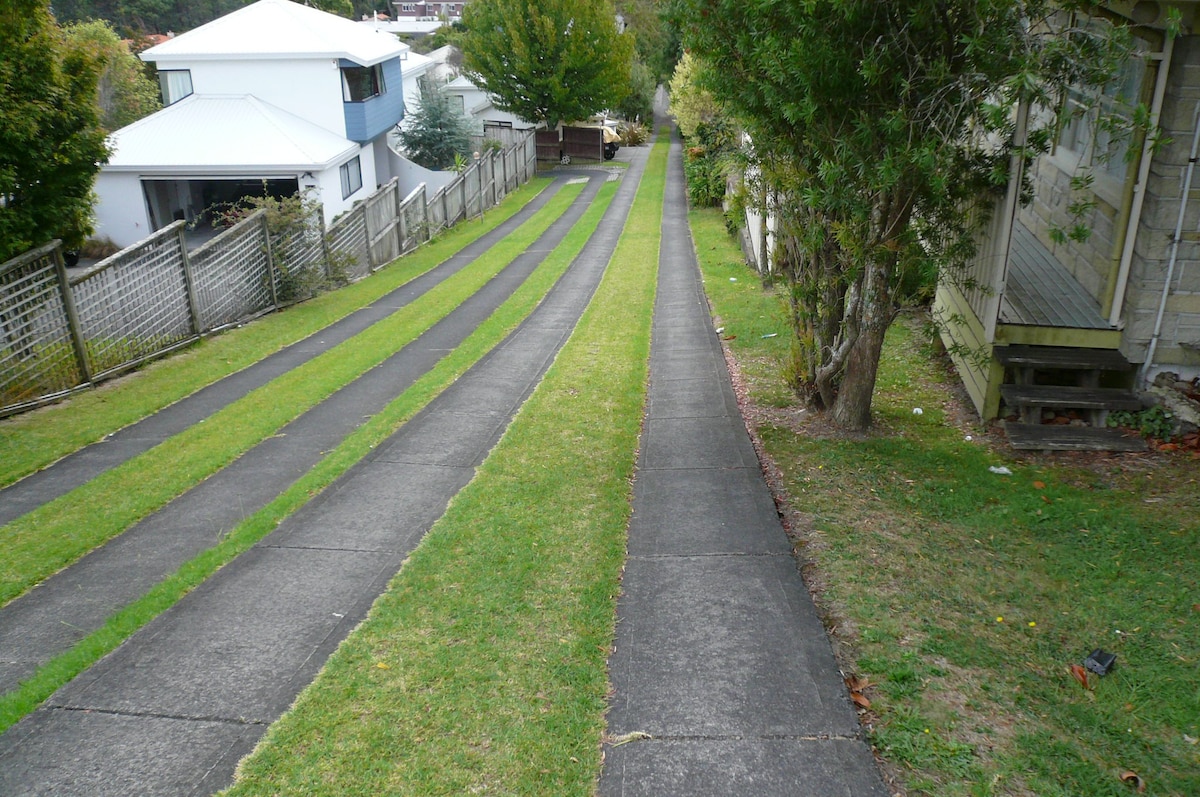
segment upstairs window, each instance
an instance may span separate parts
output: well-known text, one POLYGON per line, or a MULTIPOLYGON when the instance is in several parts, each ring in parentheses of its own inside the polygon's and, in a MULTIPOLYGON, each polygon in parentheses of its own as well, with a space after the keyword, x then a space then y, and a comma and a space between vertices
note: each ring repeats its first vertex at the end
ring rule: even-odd
POLYGON ((361 102, 383 93, 386 89, 384 83, 383 71, 380 65, 368 67, 342 67, 341 71, 343 94, 343 101, 348 102, 361 102))
POLYGON ((193 90, 190 70, 160 70, 158 73, 163 105, 168 106, 192 94, 193 90))

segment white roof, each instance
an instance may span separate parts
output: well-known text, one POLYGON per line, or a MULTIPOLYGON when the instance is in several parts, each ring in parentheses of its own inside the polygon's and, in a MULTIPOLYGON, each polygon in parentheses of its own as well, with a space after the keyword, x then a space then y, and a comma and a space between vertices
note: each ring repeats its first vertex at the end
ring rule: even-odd
POLYGON ((189 174, 254 174, 276 171, 288 172, 326 169, 359 152, 359 145, 252 96, 214 96, 192 95, 113 133, 108 139, 113 151, 104 170, 189 174))
POLYGON ((376 30, 344 18, 286 0, 260 0, 148 49, 141 54, 143 59, 166 65, 171 62, 205 60, 244 60, 314 58, 344 58, 366 67, 401 55, 410 48, 390 33, 376 30))
POLYGON ((422 74, 428 71, 434 65, 434 61, 424 55, 413 52, 409 52, 401 62, 402 70, 402 74, 405 78, 422 74))

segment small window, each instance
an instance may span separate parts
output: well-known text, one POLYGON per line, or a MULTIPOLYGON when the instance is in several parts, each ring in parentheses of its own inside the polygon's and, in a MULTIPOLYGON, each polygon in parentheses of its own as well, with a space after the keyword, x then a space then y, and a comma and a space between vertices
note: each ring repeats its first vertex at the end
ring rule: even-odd
POLYGON ((415 13, 416 9, 416 5, 413 3, 401 3, 400 8, 401 12, 410 13, 415 13))
POLYGON ((163 105, 168 106, 191 95, 193 91, 190 70, 162 70, 158 72, 163 105))
POLYGON ((343 200, 361 189, 362 185, 360 158, 357 156, 352 159, 340 167, 340 175, 342 194, 343 200))
POLYGON ((385 89, 382 68, 379 64, 371 67, 345 67, 341 69, 343 92, 343 98, 345 102, 361 102, 383 93, 385 89))

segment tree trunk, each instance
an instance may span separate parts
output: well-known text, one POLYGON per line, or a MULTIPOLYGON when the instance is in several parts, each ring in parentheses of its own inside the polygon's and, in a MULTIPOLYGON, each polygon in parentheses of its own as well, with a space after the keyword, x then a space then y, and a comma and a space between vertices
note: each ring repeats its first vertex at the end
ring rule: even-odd
POLYGON ((870 427, 872 399, 881 351, 888 323, 871 323, 862 329, 847 358, 844 373, 832 411, 833 420, 838 427, 851 431, 860 431, 870 427))

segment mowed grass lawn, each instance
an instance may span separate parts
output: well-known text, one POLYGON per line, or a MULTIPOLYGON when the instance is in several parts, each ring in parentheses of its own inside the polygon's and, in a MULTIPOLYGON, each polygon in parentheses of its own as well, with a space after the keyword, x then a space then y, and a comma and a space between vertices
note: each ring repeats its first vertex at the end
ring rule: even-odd
POLYGON ((932 346, 920 318, 904 319, 888 337, 874 403, 875 429, 863 436, 840 436, 794 402, 778 377, 789 343, 780 303, 744 265, 718 214, 701 210, 691 217, 709 294, 754 404, 750 416, 775 467, 776 486, 786 498, 795 542, 847 675, 868 680, 862 719, 892 781, 909 795, 1083 797, 1135 794, 1139 777, 1147 795, 1200 796, 1200 460, 1185 452, 1132 455, 1021 455, 976 420, 945 360, 932 346), (1069 672, 1097 647, 1117 654, 1115 670, 1082 686, 1069 672), (1006 466, 1013 475, 994 474, 991 466, 1006 466))

